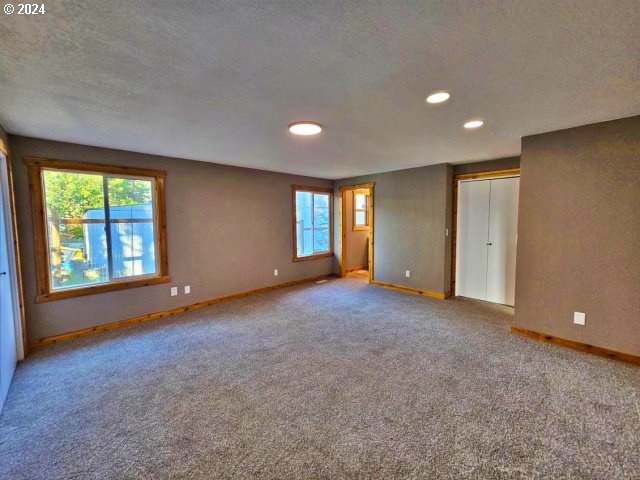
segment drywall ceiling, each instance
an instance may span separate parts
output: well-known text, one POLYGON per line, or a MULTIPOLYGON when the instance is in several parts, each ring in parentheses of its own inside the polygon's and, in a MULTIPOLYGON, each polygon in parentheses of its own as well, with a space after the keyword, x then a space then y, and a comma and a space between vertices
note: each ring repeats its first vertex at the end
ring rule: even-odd
POLYGON ((45 15, 0 15, 0 120, 10 133, 193 159, 332 178, 446 162, 453 163, 518 155, 521 136, 640 114, 640 4, 638 0, 514 1, 493 2, 466 0, 458 1, 200 1, 124 2, 73 0, 45 2, 45 15), (317 137, 294 137, 286 130, 289 123, 303 118, 323 123, 325 131, 317 137), (449 103, 428 107, 424 97, 439 88, 452 92, 449 103), (461 124, 474 117, 484 118, 486 125, 477 131, 465 131, 461 124))

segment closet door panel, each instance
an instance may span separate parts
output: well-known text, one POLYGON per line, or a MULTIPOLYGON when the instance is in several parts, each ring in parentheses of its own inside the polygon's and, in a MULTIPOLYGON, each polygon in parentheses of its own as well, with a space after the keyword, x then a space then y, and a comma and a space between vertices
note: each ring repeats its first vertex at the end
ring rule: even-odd
POLYGON ((486 296, 487 248, 489 219, 490 181, 472 181, 468 182, 460 182, 458 186, 456 278, 456 295, 484 300, 486 296))
POLYGON ((487 291, 486 300, 492 302, 514 306, 515 288, 516 255, 518 204, 519 178, 504 178, 491 180, 489 218, 489 241, 487 271, 487 291))

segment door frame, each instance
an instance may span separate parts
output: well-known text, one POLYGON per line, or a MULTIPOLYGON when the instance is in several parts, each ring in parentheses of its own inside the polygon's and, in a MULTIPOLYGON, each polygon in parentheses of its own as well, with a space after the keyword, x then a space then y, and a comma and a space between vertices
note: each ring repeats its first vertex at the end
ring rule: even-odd
POLYGON ((28 352, 26 329, 26 318, 24 304, 23 287, 17 224, 12 166, 8 153, 0 148, 0 160, 2 164, 0 168, 0 178, 1 192, 3 196, 2 203, 4 207, 5 229, 8 243, 7 254, 9 262, 8 269, 9 278, 11 285, 14 319, 14 325, 16 336, 16 346, 17 360, 21 361, 25 358, 28 352))
POLYGON ((479 180, 508 177, 513 177, 520 176, 520 167, 507 169, 486 171, 482 172, 453 175, 452 193, 453 197, 452 205, 451 246, 451 265, 450 288, 451 296, 456 296, 455 290, 456 278, 457 242, 457 222, 458 200, 458 186, 461 181, 479 180))
POLYGON ((347 250, 346 233, 349 227, 346 223, 346 214, 345 201, 347 193, 355 190, 364 189, 369 189, 370 193, 369 200, 369 209, 368 213, 369 229, 368 243, 369 283, 373 282, 374 276, 374 212, 375 198, 374 194, 375 188, 375 183, 365 183, 361 184, 348 185, 340 187, 338 196, 339 200, 339 255, 340 277, 345 277, 347 273, 346 264, 346 254, 347 250))

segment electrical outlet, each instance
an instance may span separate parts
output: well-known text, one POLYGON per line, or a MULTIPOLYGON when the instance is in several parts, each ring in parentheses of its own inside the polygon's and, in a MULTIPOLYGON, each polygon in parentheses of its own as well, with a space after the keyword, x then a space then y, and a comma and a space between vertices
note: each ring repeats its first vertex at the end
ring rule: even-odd
POLYGON ((574 324, 581 325, 585 325, 586 318, 586 314, 581 312, 574 312, 574 324))
POLYGON ((274 269, 274 276, 278 276, 279 274, 278 269, 274 269))
POLYGON ((405 273, 406 278, 410 278, 411 275, 410 270, 406 270, 405 273))
POLYGON ((177 296, 178 294, 178 287, 171 287, 170 292, 171 292, 171 296, 177 296))
POLYGON ((184 294, 190 294, 191 290, 190 289, 190 285, 185 285, 184 288, 184 294))

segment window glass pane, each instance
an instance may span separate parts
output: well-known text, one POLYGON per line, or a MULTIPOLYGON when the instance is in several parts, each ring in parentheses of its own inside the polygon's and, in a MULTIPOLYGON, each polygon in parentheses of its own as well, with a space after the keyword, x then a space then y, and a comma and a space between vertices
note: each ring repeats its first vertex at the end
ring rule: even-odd
POLYGON ((296 227, 297 237, 296 241, 297 249, 297 256, 313 255, 313 194, 310 192, 296 191, 296 227))
POLYGON ((363 194, 356 194, 355 197, 355 208, 359 210, 363 210, 366 209, 366 198, 367 196, 363 194))
POLYGON ((329 226, 330 218, 329 201, 330 197, 329 194, 321 193, 314 193, 314 253, 325 252, 330 250, 329 226))
POLYGON ((355 219, 356 225, 366 225, 366 212, 364 211, 356 211, 355 215, 355 219))
POLYGON ((107 249, 104 215, 103 176, 98 174, 43 170, 44 191, 47 219, 47 229, 51 284, 53 290, 108 282, 107 249))
POLYGON ((155 233, 154 228, 153 181, 145 179, 115 178, 110 177, 107 181, 108 185, 110 226, 111 230, 112 276, 118 278, 153 274, 157 271, 155 233))
POLYGON ((296 203, 296 253, 298 257, 307 256, 319 253, 324 253, 330 251, 330 195, 326 193, 317 193, 305 191, 296 191, 295 201, 296 203))

